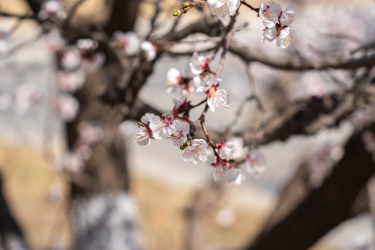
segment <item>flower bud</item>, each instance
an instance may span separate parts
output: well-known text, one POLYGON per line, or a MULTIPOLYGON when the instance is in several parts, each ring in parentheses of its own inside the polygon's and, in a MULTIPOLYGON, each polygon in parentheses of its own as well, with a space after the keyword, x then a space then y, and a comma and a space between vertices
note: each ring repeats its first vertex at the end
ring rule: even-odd
POLYGON ((191 142, 189 141, 187 141, 186 144, 187 146, 191 146, 191 142))
POLYGON ((180 148, 180 150, 183 150, 187 147, 185 145, 181 145, 180 148))
POLYGON ((176 10, 172 12, 172 15, 175 16, 180 16, 181 12, 180 10, 176 10))
POLYGON ((189 2, 184 2, 183 5, 183 7, 189 7, 190 6, 189 2))

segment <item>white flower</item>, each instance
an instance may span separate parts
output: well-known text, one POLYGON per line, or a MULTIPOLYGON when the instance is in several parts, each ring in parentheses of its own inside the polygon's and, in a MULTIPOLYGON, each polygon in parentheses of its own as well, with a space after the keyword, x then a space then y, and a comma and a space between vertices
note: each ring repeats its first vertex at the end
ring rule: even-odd
POLYGON ((89 51, 94 50, 98 47, 98 43, 95 41, 91 39, 87 38, 88 39, 79 39, 76 43, 77 47, 82 50, 89 51))
POLYGON ((234 137, 226 141, 227 144, 234 144, 234 149, 232 154, 232 158, 237 161, 241 160, 245 158, 249 150, 248 147, 244 147, 244 143, 242 138, 240 137, 234 137))
POLYGON ((198 164, 205 160, 207 156, 207 152, 206 148, 208 145, 206 141, 202 139, 195 139, 191 141, 191 145, 186 147, 183 152, 183 157, 184 161, 188 161, 194 164, 198 164))
POLYGON ((297 36, 295 31, 293 30, 289 27, 283 27, 285 28, 281 28, 281 31, 279 30, 280 33, 277 39, 276 45, 278 46, 276 47, 280 47, 284 49, 288 47, 290 45, 291 41, 294 41, 297 36))
POLYGON ((288 26, 294 21, 295 15, 295 8, 290 6, 291 7, 287 7, 282 13, 280 17, 280 21, 281 27, 288 26))
POLYGON ((282 10, 281 5, 275 2, 271 2, 268 6, 266 3, 262 3, 260 7, 259 14, 259 16, 263 22, 264 26, 268 28, 271 28, 275 26, 278 22, 279 17, 282 10))
POLYGON ((141 43, 141 49, 145 52, 147 61, 151 61, 154 60, 156 56, 156 49, 154 45, 150 42, 149 41, 145 41, 141 43))
POLYGON ((173 109, 168 111, 164 114, 167 118, 171 118, 173 122, 176 119, 178 119, 186 122, 189 123, 191 122, 188 118, 187 116, 182 116, 184 117, 179 116, 179 112, 184 110, 188 111, 190 108, 190 102, 192 101, 186 101, 182 102, 176 99, 173 99, 174 105, 173 109))
POLYGON ((167 81, 168 79, 167 85, 169 86, 166 93, 177 92, 181 90, 181 88, 183 78, 183 74, 179 73, 181 72, 175 68, 171 68, 167 73, 167 81))
POLYGON ((77 173, 82 171, 85 166, 83 159, 75 152, 69 152, 55 159, 55 165, 57 165, 58 169, 66 169, 67 171, 77 173))
POLYGON ((63 20, 66 18, 66 14, 60 2, 58 1, 52 0, 50 1, 44 2, 39 13, 38 12, 38 17, 43 20, 44 20, 51 17, 52 16, 56 16, 59 20, 63 20))
POLYGON ((226 90, 222 89, 217 89, 217 85, 211 85, 211 87, 206 91, 207 99, 208 97, 207 103, 211 110, 211 111, 215 111, 216 108, 223 107, 228 108, 230 100, 229 101, 229 96, 226 90))
POLYGON ((73 70, 77 69, 80 65, 81 61, 81 54, 79 50, 79 49, 74 46, 70 46, 66 48, 65 48, 61 57, 61 61, 60 61, 63 68, 67 70, 73 70))
POLYGON ((151 118, 150 127, 152 131, 153 135, 155 139, 166 139, 173 135, 175 131, 173 126, 171 124, 171 118, 161 118, 157 116, 151 118))
POLYGON ((139 145, 143 146, 147 146, 150 145, 150 139, 156 139, 153 137, 153 133, 149 125, 151 122, 151 120, 155 118, 160 119, 159 117, 151 113, 146 113, 141 119, 142 124, 139 124, 139 127, 143 127, 143 130, 139 130, 134 132, 134 141, 136 141, 139 145))
POLYGON ((199 75, 206 70, 210 69, 209 68, 208 63, 209 61, 210 60, 197 52, 194 52, 191 59, 189 64, 192 74, 197 75, 199 75))
POLYGON ((226 143, 222 142, 221 145, 218 146, 218 154, 220 158, 227 160, 231 160, 233 158, 233 154, 235 149, 235 145, 232 143, 226 143))
POLYGON ((22 114, 26 112, 32 104, 34 104, 40 101, 43 95, 42 90, 37 86, 33 84, 24 84, 17 87, 14 92, 14 109, 17 114, 22 114))
POLYGON ((241 173, 241 170, 230 165, 225 159, 221 159, 220 157, 217 157, 215 163, 211 164, 215 169, 214 170, 214 174, 213 174, 215 182, 216 181, 222 181, 226 183, 228 183, 236 181, 239 177, 241 173))
POLYGON ((82 88, 85 82, 86 76, 85 72, 82 70, 75 70, 77 71, 72 71, 68 72, 62 71, 59 72, 57 77, 58 79, 58 85, 61 90, 74 93, 76 91, 82 88))
POLYGON ((61 94, 56 98, 52 99, 52 107, 59 115, 64 122, 70 122, 74 120, 78 112, 79 108, 79 104, 78 100, 74 97, 68 94, 61 94))
POLYGON ((65 45, 65 41, 62 37, 59 31, 60 30, 53 29, 53 30, 47 33, 44 38, 46 44, 50 51, 55 52, 57 52, 62 49, 65 45))
MULTIPOLYGON (((198 87, 196 91, 199 92, 205 92, 209 90, 213 85, 218 85, 221 80, 222 79, 220 79, 216 77, 205 76, 205 77, 200 78, 200 80, 199 80, 201 85, 198 87)), ((198 81, 195 83, 198 84, 198 81)))
POLYGON ((224 15, 229 14, 231 16, 235 14, 240 5, 240 0, 207 0, 206 2, 213 15, 222 16, 226 16, 224 15))
POLYGON ((263 43, 265 39, 271 42, 275 40, 277 37, 277 30, 275 26, 271 28, 265 28, 263 34, 261 38, 261 40, 263 43))
POLYGON ((130 32, 124 33, 120 31, 116 31, 113 36, 115 40, 115 44, 117 45, 126 52, 129 56, 134 55, 137 53, 138 53, 140 46, 140 42, 138 37, 135 32, 130 32))
POLYGON ((263 155, 259 149, 254 149, 256 150, 252 150, 246 159, 246 165, 248 172, 256 178, 259 178, 260 174, 264 172, 265 168, 265 159, 263 155))
POLYGON ((147 146, 150 145, 150 139, 153 139, 152 134, 152 132, 148 125, 147 124, 143 130, 139 130, 134 132, 134 141, 136 141, 139 145, 143 146, 147 146))
POLYGON ((173 126, 175 130, 175 132, 172 137, 173 143, 174 146, 178 148, 187 142, 187 134, 189 133, 190 127, 188 123, 184 121, 178 120, 174 120, 173 126))
POLYGON ((104 132, 102 128, 98 125, 87 121, 81 121, 78 126, 78 131, 80 139, 83 142, 88 145, 90 145, 94 143, 103 139, 104 137, 104 132))

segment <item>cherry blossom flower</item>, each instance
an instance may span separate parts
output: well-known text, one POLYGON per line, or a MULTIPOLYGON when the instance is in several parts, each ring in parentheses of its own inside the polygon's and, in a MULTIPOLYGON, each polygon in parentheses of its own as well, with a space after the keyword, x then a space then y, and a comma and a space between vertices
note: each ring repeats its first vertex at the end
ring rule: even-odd
POLYGON ((223 107, 228 108, 230 102, 229 95, 226 90, 222 89, 218 89, 218 85, 217 84, 213 84, 207 89, 205 93, 207 97, 208 98, 207 103, 211 110, 211 111, 215 111, 216 108, 223 107))
POLYGON ((273 27, 278 23, 280 14, 282 10, 281 5, 275 2, 271 2, 268 6, 266 3, 262 3, 259 10, 259 16, 263 22, 264 26, 268 28, 272 28, 273 27))
POLYGON ((206 2, 212 14, 221 17, 227 15, 225 14, 229 14, 231 16, 235 14, 240 5, 240 0, 207 0, 206 2))
POLYGON ((87 121, 81 121, 78 126, 78 131, 80 140, 82 140, 85 144, 90 145, 94 143, 103 139, 104 137, 104 132, 101 126, 98 125, 87 121))
POLYGON ((82 158, 75 152, 68 152, 61 156, 55 159, 55 165, 56 165, 58 169, 64 169, 70 172, 77 173, 82 172, 85 166, 85 164, 82 158))
POLYGON ((178 148, 179 148, 186 143, 187 139, 187 134, 189 133, 190 127, 188 123, 184 121, 179 120, 175 120, 173 124, 173 126, 175 130, 174 134, 172 136, 173 145, 178 148))
POLYGON ((186 100, 183 102, 180 101, 176 99, 173 99, 174 105, 173 110, 168 111, 164 114, 167 118, 171 118, 172 120, 173 121, 177 119, 184 121, 188 123, 192 123, 191 122, 188 117, 189 116, 182 116, 184 117, 179 116, 179 113, 185 111, 189 111, 190 105, 191 102, 186 100))
POLYGON ((65 40, 63 39, 59 30, 53 29, 45 35, 44 39, 47 46, 50 51, 55 53, 61 50, 65 45, 65 40))
POLYGON ((171 118, 161 118, 157 116, 151 118, 150 127, 152 131, 153 135, 155 139, 166 139, 173 135, 175 131, 174 128, 171 123, 171 118))
POLYGON ((263 43, 265 39, 271 42, 275 40, 277 37, 277 31, 276 27, 271 27, 273 28, 266 28, 265 27, 264 32, 261 38, 261 40, 263 43))
POLYGON ((226 141, 227 145, 232 144, 234 145, 234 149, 232 153, 232 159, 238 161, 243 159, 246 157, 249 150, 248 146, 244 147, 244 143, 242 138, 240 137, 233 137, 226 141))
POLYGON ((258 149, 253 149, 246 158, 246 162, 245 162, 248 172, 256 178, 256 179, 259 178, 260 174, 264 172, 265 168, 265 164, 266 164, 264 156, 260 150, 258 149))
POLYGON ((184 161, 186 161, 190 162, 194 164, 198 164, 207 159, 207 151, 206 149, 208 145, 206 141, 202 139, 195 139, 190 142, 190 144, 183 151, 183 157, 184 161))
POLYGON ((12 98, 11 94, 8 93, 1 90, 0 91, 0 111, 2 111, 6 110, 11 106, 12 102, 12 98))
POLYGON ((76 46, 80 49, 86 51, 90 51, 94 50, 98 47, 98 43, 91 39, 87 38, 85 39, 80 39, 76 42, 76 46))
POLYGON ((215 162, 211 164, 214 168, 214 180, 217 181, 222 181, 226 183, 229 183, 237 180, 241 173, 241 170, 229 164, 227 160, 219 157, 217 157, 215 162))
POLYGON ((82 142, 79 142, 75 144, 74 148, 74 152, 78 154, 81 158, 81 159, 86 161, 87 160, 91 158, 93 152, 91 148, 87 145, 82 142))
POLYGON ((168 88, 167 89, 167 93, 176 92, 182 91, 182 86, 184 83, 184 75, 180 73, 180 71, 175 68, 171 68, 167 73, 167 80, 168 80, 167 84, 168 88))
POLYGON ((86 79, 86 75, 84 71, 79 69, 75 71, 67 71, 69 72, 61 71, 59 72, 57 78, 58 85, 61 90, 73 93, 78 90, 82 88, 84 84, 86 79))
POLYGON ((150 139, 156 139, 153 137, 153 133, 149 125, 150 124, 152 119, 155 117, 160 118, 151 113, 147 113, 141 118, 141 122, 143 123, 139 123, 138 126, 141 128, 143 128, 143 130, 139 130, 134 132, 134 141, 136 141, 139 145, 143 146, 150 145, 150 139))
POLYGON ((115 45, 122 49, 130 56, 134 55, 139 52, 140 46, 140 42, 138 37, 135 32, 130 32, 124 33, 120 31, 116 31, 113 36, 115 41, 115 45))
POLYGON ((295 13, 295 8, 290 6, 283 11, 279 19, 281 26, 281 27, 288 26, 294 21, 295 13))
POLYGON ((79 104, 78 100, 74 97, 68 94, 60 94, 59 96, 53 99, 52 100, 51 105, 52 103, 52 108, 56 111, 64 122, 70 122, 74 120, 78 112, 79 108, 79 104))
POLYGON ((29 83, 18 86, 15 90, 14 93, 14 109, 17 114, 22 114, 26 112, 32 104, 34 104, 40 101, 43 95, 42 89, 33 84, 27 84, 29 83))
POLYGON ((198 52, 194 52, 191 59, 189 64, 192 74, 197 75, 199 75, 205 71, 209 70, 209 64, 208 66, 209 61, 210 60, 202 55, 201 56, 198 52))
POLYGON ((66 16, 66 14, 63 8, 63 7, 59 1, 52 0, 50 1, 44 2, 39 13, 38 12, 38 17, 43 20, 50 18, 53 16, 54 16, 57 18, 62 21, 65 20, 66 16))
POLYGON ((141 49, 145 52, 146 58, 149 61, 151 61, 155 59, 156 55, 156 49, 154 45, 150 42, 149 41, 145 41, 141 43, 141 49))
POLYGON ((81 58, 81 53, 77 47, 73 46, 69 46, 64 49, 62 54, 61 57, 61 65, 64 69, 69 70, 76 70, 80 65, 82 57, 81 58))
POLYGON ((232 143, 226 143, 222 142, 221 144, 217 144, 216 147, 217 148, 219 157, 226 160, 231 160, 233 157, 233 153, 235 149, 235 145, 232 143))
POLYGON ((297 38, 296 32, 289 27, 285 26, 278 30, 279 35, 278 35, 276 43, 277 47, 280 47, 284 49, 286 48, 290 45, 291 41, 295 40, 296 36, 297 38))

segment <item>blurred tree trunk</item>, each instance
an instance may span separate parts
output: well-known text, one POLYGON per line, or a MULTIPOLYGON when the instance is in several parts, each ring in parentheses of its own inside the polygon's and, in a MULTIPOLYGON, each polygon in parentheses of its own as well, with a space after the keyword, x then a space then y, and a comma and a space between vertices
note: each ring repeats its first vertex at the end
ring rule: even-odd
MULTIPOLYGON (((87 161, 83 172, 70 175, 72 191, 72 224, 75 242, 74 249, 85 250, 105 249, 110 250, 127 249, 132 250, 141 248, 139 233, 136 223, 137 217, 137 209, 129 189, 129 177, 125 144, 122 135, 118 129, 118 125, 121 121, 116 110, 99 100, 108 85, 118 83, 123 73, 120 63, 117 59, 109 56, 103 68, 95 72, 88 72, 85 86, 74 95, 80 103, 80 109, 77 118, 71 123, 67 124, 67 139, 69 148, 73 147, 78 137, 77 127, 80 122, 85 121, 99 123, 106 133, 104 139, 91 145, 93 153, 91 158, 87 161)), ((140 1, 136 0, 107 0, 106 4, 111 7, 111 14, 104 30, 110 35, 116 30, 127 31, 132 30, 136 20, 140 1)), ((39 12, 40 0, 27 0, 31 8, 35 13, 39 12)))
MULTIPOLYGON (((105 131, 105 139, 92 145, 93 155, 86 165, 84 172, 72 177, 72 194, 74 199, 72 220, 75 237, 75 249, 82 249, 99 250, 103 249, 110 250, 127 249, 132 250, 141 248, 139 231, 137 227, 137 208, 129 189, 129 177, 126 150, 123 138, 118 129, 120 121, 116 110, 100 100, 106 85, 118 83, 123 73, 120 62, 108 57, 104 67, 98 72, 88 74, 85 86, 76 95, 80 103, 80 111, 76 120, 67 126, 69 145, 73 145, 77 137, 77 125, 83 120, 99 122, 105 131)), ((114 0, 112 4, 112 9, 110 19, 105 30, 110 35, 116 30, 127 31, 132 30, 137 16, 139 0, 127 1, 114 0)))

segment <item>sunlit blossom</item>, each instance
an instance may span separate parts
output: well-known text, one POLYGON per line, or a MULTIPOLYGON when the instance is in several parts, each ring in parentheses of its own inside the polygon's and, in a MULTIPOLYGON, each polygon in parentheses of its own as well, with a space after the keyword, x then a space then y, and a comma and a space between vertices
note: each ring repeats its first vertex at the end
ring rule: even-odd
POLYGON ((191 145, 186 147, 183 152, 183 157, 184 161, 186 161, 190 162, 194 164, 198 164, 207 159, 207 151, 206 149, 208 145, 206 141, 202 139, 195 139, 191 141, 191 145))
POLYGON ((156 56, 156 48, 152 43, 148 41, 145 41, 141 43, 141 48, 145 53, 145 55, 147 60, 150 61, 154 60, 156 56))
POLYGON ((172 136, 173 145, 178 148, 186 143, 187 139, 187 136, 189 132, 190 127, 188 123, 184 121, 179 120, 175 120, 173 124, 173 126, 175 130, 174 134, 172 136))
POLYGON ((208 6, 210 10, 213 15, 216 15, 221 17, 227 15, 225 14, 229 14, 231 16, 235 14, 240 5, 240 0, 207 0, 206 3, 208 6))

